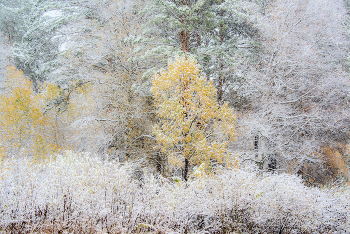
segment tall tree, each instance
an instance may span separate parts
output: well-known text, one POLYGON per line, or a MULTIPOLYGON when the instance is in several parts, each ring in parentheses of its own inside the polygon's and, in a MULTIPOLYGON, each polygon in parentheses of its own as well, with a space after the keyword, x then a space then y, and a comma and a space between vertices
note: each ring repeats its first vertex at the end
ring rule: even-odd
POLYGON ((0 7, 2 14, 0 25, 2 30, 8 37, 10 42, 14 44, 14 58, 16 66, 24 72, 32 81, 34 89, 37 92, 44 81, 49 79, 51 73, 57 66, 57 62, 58 48, 61 36, 58 31, 72 16, 75 8, 71 6, 67 2, 59 0, 46 0, 42 1, 36 0, 32 0, 18 1, 18 5, 11 1, 4 0, 0 7))
POLYGON ((211 82, 207 83, 206 78, 201 74, 196 61, 192 58, 187 59, 183 56, 178 58, 173 62, 169 62, 169 70, 160 72, 160 75, 155 75, 152 82, 152 92, 153 92, 157 109, 157 114, 160 118, 160 124, 154 126, 153 132, 156 136, 160 148, 168 157, 171 164, 176 165, 183 165, 183 177, 187 182, 190 165, 199 165, 204 162, 210 168, 212 161, 220 163, 230 163, 231 159, 229 151, 227 151, 228 143, 235 138, 235 132, 234 125, 235 117, 232 111, 226 103, 220 106, 215 97, 216 90, 211 82))
MULTIPOLYGON (((183 0, 179 1, 171 0, 153 0, 145 12, 152 16, 146 26, 144 34, 142 47, 148 49, 144 56, 159 56, 159 60, 164 62, 159 63, 159 67, 164 66, 168 57, 174 57, 182 53, 189 53, 196 56, 203 69, 208 75, 208 79, 212 79, 216 82, 218 102, 221 102, 224 91, 224 83, 228 83, 231 78, 230 73, 233 73, 237 58, 247 54, 249 51, 257 48, 254 44, 254 39, 257 35, 257 31, 250 22, 252 21, 248 11, 254 12, 254 5, 246 1, 217 1, 207 0, 203 1, 195 0, 183 0)), ((134 40, 140 41, 139 37, 134 40)))
POLYGON ((156 164, 159 171, 161 159, 153 160, 152 156, 157 156, 152 147, 154 140, 150 136, 152 122, 154 118, 152 100, 149 89, 143 87, 142 75, 150 65, 149 61, 140 60, 135 58, 133 53, 135 45, 124 39, 134 34, 142 34, 141 26, 145 21, 144 16, 135 13, 144 7, 144 1, 109 1, 92 1, 78 2, 82 14, 77 22, 73 22, 66 30, 67 37, 60 50, 60 60, 63 65, 58 72, 56 81, 65 90, 74 90, 74 84, 87 84, 89 88, 89 94, 93 100, 90 106, 90 110, 82 114, 76 121, 76 126, 87 124, 91 130, 86 129, 77 134, 76 142, 83 142, 81 149, 97 152, 102 155, 108 154, 113 158, 119 158, 119 160, 136 159, 140 162, 156 164))
POLYGON ((0 3, 0 29, 6 36, 11 46, 14 41, 20 41, 24 33, 24 24, 25 24, 23 16, 27 14, 29 9, 28 4, 29 6, 29 1, 11 0, 2 0, 0 3))

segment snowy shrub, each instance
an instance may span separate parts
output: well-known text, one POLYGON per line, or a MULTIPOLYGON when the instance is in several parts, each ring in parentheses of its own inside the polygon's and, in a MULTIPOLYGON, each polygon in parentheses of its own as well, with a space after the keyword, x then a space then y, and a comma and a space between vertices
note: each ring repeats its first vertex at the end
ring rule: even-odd
POLYGON ((155 176, 145 171, 142 180, 131 179, 132 165, 107 162, 86 154, 77 154, 67 152, 39 165, 23 158, 5 159, 0 166, 0 231, 18 233, 36 232, 53 233, 64 232, 73 233, 136 233, 223 233, 227 232, 250 233, 343 233, 350 229, 350 192, 348 187, 340 187, 328 189, 311 188, 304 186, 302 180, 298 177, 285 174, 270 174, 260 175, 242 170, 220 170, 213 176, 202 175, 198 178, 194 176, 187 183, 155 176))

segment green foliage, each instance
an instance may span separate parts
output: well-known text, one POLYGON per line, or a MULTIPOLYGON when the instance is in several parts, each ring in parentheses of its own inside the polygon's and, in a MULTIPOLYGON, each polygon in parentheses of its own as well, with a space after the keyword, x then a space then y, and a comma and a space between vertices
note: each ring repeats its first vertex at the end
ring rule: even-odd
POLYGON ((57 31, 70 20, 72 19, 75 8, 69 6, 66 2, 58 0, 46 0, 42 1, 26 0, 20 1, 16 5, 11 1, 4 1, 0 6, 0 29, 8 36, 10 43, 14 45, 14 56, 16 66, 24 72, 24 74, 32 80, 34 89, 37 93, 44 81, 48 80, 52 71, 58 66, 57 57, 59 50, 58 46, 62 36, 57 31))
MULTIPOLYGON (((237 81, 235 76, 237 63, 238 64, 244 60, 256 61, 260 45, 256 42, 259 36, 259 32, 253 24, 253 17, 258 11, 258 6, 251 2, 241 0, 237 1, 230 0, 226 1, 198 0, 190 1, 153 0, 143 12, 150 17, 145 27, 143 36, 131 37, 129 39, 139 44, 139 49, 136 50, 140 58, 147 59, 157 59, 157 64, 150 69, 149 71, 154 71, 166 66, 166 62, 169 57, 174 58, 184 53, 188 53, 195 57, 202 67, 202 71, 213 80, 217 90, 217 99, 221 105, 224 98, 225 89, 230 85, 234 86, 237 81)), ((151 72, 145 73, 146 77, 153 72, 151 72)))

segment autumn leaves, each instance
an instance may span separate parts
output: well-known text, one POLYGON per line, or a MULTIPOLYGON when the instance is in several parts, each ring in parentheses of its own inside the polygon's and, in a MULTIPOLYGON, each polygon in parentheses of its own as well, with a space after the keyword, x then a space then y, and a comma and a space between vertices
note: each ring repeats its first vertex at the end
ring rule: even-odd
POLYGON ((18 71, 14 66, 8 68, 6 75, 7 77, 7 87, 4 94, 0 97, 0 129, 1 133, 0 144, 1 156, 22 154, 29 155, 33 155, 36 157, 42 157, 57 151, 59 147, 55 138, 57 135, 57 126, 55 126, 54 116, 50 113, 44 114, 45 110, 45 103, 59 94, 57 86, 50 84, 45 84, 40 93, 33 92, 32 84, 30 80, 24 76, 22 71, 18 71))
MULTIPOLYGON (((153 126, 153 132, 157 139, 159 150, 166 154, 171 165, 178 166, 185 166, 184 171, 188 171, 189 164, 198 165, 205 163, 208 168, 211 167, 212 162, 225 163, 231 161, 230 154, 227 149, 229 141, 234 140, 235 136, 234 122, 235 116, 230 108, 226 103, 220 106, 216 99, 216 90, 211 81, 207 82, 205 77, 202 75, 195 59, 183 56, 170 63, 167 71, 162 71, 154 76, 152 83, 153 85, 151 90, 154 95, 155 103, 157 110, 157 114, 160 119, 158 124, 153 126)), ((187 173, 183 178, 187 181, 187 173)))
MULTIPOLYGON (((229 142, 235 139, 235 116, 227 103, 219 105, 216 98, 216 90, 213 84, 203 76, 195 59, 191 57, 187 58, 183 56, 170 63, 168 70, 164 70, 154 76, 151 90, 154 96, 154 100, 159 123, 153 126, 153 132, 157 140, 156 149, 164 153, 168 159, 170 165, 181 167, 185 164, 188 170, 191 165, 200 165, 204 163, 207 169, 212 167, 213 163, 227 164, 233 161, 227 148, 229 142)), ((7 75, 9 85, 5 95, 0 98, 0 106, 1 150, 3 155, 18 154, 21 150, 25 150, 27 154, 39 157, 56 152, 60 147, 57 141, 58 127, 55 121, 55 111, 46 112, 46 104, 59 96, 60 90, 57 86, 49 84, 44 85, 42 90, 38 93, 33 92, 30 81, 25 77, 21 71, 17 71, 14 67, 9 67, 7 75)))

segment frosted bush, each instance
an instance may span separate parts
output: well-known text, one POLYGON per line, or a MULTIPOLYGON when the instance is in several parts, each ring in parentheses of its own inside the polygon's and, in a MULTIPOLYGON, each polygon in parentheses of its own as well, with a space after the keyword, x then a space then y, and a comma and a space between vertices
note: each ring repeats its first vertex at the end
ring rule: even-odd
POLYGON ((214 176, 203 175, 199 178, 193 177, 188 183, 179 182, 153 175, 145 170, 143 180, 132 179, 133 165, 98 160, 98 157, 67 152, 40 164, 24 159, 6 159, 0 167, 0 231, 11 232, 75 232, 79 233, 90 232, 135 233, 151 232, 166 233, 218 233, 230 232, 263 233, 343 233, 350 229, 349 221, 350 193, 347 187, 340 187, 328 189, 310 188, 303 185, 302 180, 298 177, 285 174, 278 175, 270 174, 261 175, 242 170, 221 170, 214 176))

